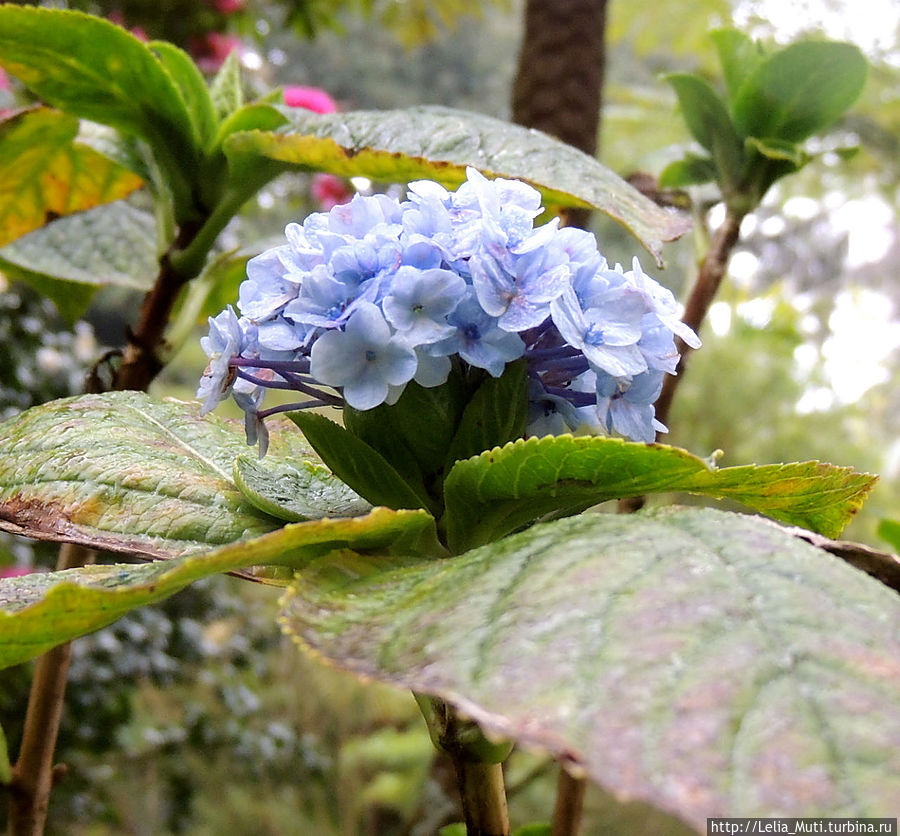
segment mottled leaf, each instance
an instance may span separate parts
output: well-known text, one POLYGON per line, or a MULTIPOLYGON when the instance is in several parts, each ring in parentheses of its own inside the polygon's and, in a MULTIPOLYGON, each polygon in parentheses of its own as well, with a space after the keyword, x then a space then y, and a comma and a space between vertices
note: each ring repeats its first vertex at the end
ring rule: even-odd
POLYGON ((78 130, 78 119, 45 107, 21 112, 0 122, 0 245, 8 243, 58 217, 122 198, 142 185, 140 178, 90 148, 75 141, 78 130))
MULTIPOLYGON (((122 392, 65 399, 34 408, 0 425, 0 528, 33 537, 74 542, 93 547, 156 557, 174 557, 253 537, 278 527, 282 522, 258 510, 235 485, 232 474, 234 459, 248 452, 242 426, 212 416, 200 417, 198 404, 154 400, 143 394, 122 392)), ((278 468, 286 462, 322 464, 299 432, 286 421, 273 425, 269 467, 278 468)), ((346 487, 320 467, 311 476, 324 496, 349 498, 346 487)), ((349 502, 344 508, 352 513, 358 508, 349 502)))
POLYGON ((625 225, 657 259, 663 242, 677 238, 687 230, 687 222, 682 216, 663 210, 593 158, 542 133, 479 114, 430 105, 391 111, 361 111, 333 114, 317 114, 296 109, 290 112, 290 131, 236 133, 226 141, 226 149, 232 156, 247 155, 263 156, 308 169, 326 171, 344 176, 362 175, 379 181, 398 182, 427 178, 455 188, 465 179, 465 166, 474 166, 487 175, 524 180, 540 190, 548 208, 572 206, 598 209, 625 225))
POLYGON ((605 500, 659 492, 681 491, 734 500, 781 521, 811 529, 827 536, 836 536, 859 507, 877 478, 850 469, 816 462, 715 468, 684 450, 660 444, 648 445, 601 437, 560 436, 520 440, 455 464, 445 483, 446 524, 450 549, 457 552, 494 540, 548 513, 573 513, 605 500))
POLYGON ((589 514, 541 525, 458 557, 378 573, 349 555, 322 560, 299 575, 283 601, 283 628, 317 656, 354 673, 445 699, 493 734, 575 761, 592 780, 620 797, 646 800, 704 831, 709 816, 894 816, 900 780, 900 599, 881 584, 761 520, 711 509, 671 509, 634 515, 589 514))
MULTIPOLYGON (((277 565, 298 568, 313 559, 337 549, 357 548, 383 553, 397 549, 407 554, 420 552, 435 540, 433 519, 423 512, 407 511, 394 512, 380 507, 363 517, 319 520, 292 524, 257 539, 231 544, 203 554, 141 564, 91 566, 54 573, 40 573, 0 580, 0 668, 17 664, 43 652, 55 645, 105 626, 132 609, 163 600, 200 578, 253 565, 277 565)), ((367 558, 374 563, 391 558, 367 558)))
POLYGON ((112 285, 147 290, 152 286, 159 268, 155 245, 155 220, 151 214, 123 201, 117 201, 56 220, 0 248, 0 269, 31 283, 28 274, 64 281, 72 294, 79 291, 69 283, 98 286, 112 285))
POLYGON ((371 505, 346 486, 335 479, 325 466, 311 457, 268 456, 264 459, 242 455, 234 462, 234 481, 246 498, 258 509, 276 518, 292 522, 329 517, 343 517, 363 515, 371 509, 371 505))

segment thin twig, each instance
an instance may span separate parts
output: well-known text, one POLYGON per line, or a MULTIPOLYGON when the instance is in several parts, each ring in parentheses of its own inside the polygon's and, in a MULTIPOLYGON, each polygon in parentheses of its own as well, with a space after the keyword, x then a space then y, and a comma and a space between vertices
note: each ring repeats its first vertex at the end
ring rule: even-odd
POLYGON ((584 779, 575 777, 563 766, 559 773, 556 799, 552 823, 551 836, 576 836, 579 831, 582 815, 584 797, 586 785, 584 779))
MULTIPOLYGON (((688 300, 683 321, 698 334, 726 272, 732 251, 738 240, 743 215, 729 209, 722 224, 716 231, 709 249, 700 266, 698 277, 688 300)), ((683 378, 692 349, 676 336, 676 346, 681 356, 676 371, 676 375, 667 375, 659 398, 656 404, 656 419, 666 424, 676 390, 683 378)))
MULTIPOLYGON (((53 758, 64 701, 64 697, 71 654, 71 643, 56 646, 38 659, 33 677, 26 716, 23 737, 17 761, 13 768, 10 789, 9 830, 11 836, 40 836, 43 832, 49 805, 49 798, 54 779, 53 758)), ((94 552, 72 544, 61 546, 57 569, 61 570, 93 563, 94 552)))

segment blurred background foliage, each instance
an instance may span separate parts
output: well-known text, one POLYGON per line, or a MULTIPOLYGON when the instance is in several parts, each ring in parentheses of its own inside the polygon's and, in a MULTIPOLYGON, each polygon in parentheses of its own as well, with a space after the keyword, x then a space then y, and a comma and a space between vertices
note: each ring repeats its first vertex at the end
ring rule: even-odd
MULTIPOLYGON (((691 142, 661 72, 688 71, 715 77, 718 62, 707 32, 732 23, 754 36, 783 43, 804 36, 854 40, 873 62, 868 87, 853 112, 813 146, 825 156, 777 186, 742 227, 742 239, 670 418, 672 442, 703 456, 721 448, 723 465, 818 458, 882 474, 882 482, 847 536, 874 544, 878 518, 900 515, 900 380, 897 365, 900 256, 900 11, 891 0, 867 0, 865 12, 847 1, 699 0, 687 7, 672 0, 610 0, 599 157, 614 170, 647 184, 691 142), (849 161, 838 149, 859 146, 849 161)), ((77 643, 58 758, 68 765, 68 776, 52 794, 50 832, 62 834, 431 834, 455 816, 445 766, 436 759, 411 695, 359 682, 295 652, 274 628, 276 591, 217 577, 77 643)), ((68 4, 109 18, 147 37, 169 39, 185 47, 211 72, 233 48, 239 50, 252 92, 261 93, 278 84, 322 87, 345 109, 386 108, 436 102, 507 118, 522 26, 522 1, 416 0, 123 0, 68 4)), ((34 292, 3 282, 0 297, 0 415, 80 390, 84 374, 104 349, 121 343, 138 298, 119 288, 100 291, 83 323, 67 324, 34 292)), ((284 224, 316 209, 320 199, 307 176, 291 173, 268 185, 223 235, 223 249, 279 233, 284 224)), ((700 189, 674 199, 693 208, 695 231, 666 250, 667 268, 654 274, 683 297, 721 213, 714 192, 700 189)), ((540 754, 516 752, 508 765, 511 807, 515 824, 548 817, 556 773, 540 754)), ((592 789, 587 802, 584 833, 679 833, 679 824, 639 805, 623 805, 592 789)), ((15 753, 29 679, 27 666, 0 673, 0 719, 15 753)), ((190 399, 206 359, 193 339, 156 383, 154 392, 190 399)), ((55 548, 0 540, 0 565, 13 572, 53 564, 55 548)), ((602 249, 612 261, 630 262, 636 243, 620 228, 594 221, 602 249)), ((235 296, 242 271, 234 269, 211 305, 216 311, 235 296)), ((0 90, 0 108, 10 106, 15 92, 0 90)))

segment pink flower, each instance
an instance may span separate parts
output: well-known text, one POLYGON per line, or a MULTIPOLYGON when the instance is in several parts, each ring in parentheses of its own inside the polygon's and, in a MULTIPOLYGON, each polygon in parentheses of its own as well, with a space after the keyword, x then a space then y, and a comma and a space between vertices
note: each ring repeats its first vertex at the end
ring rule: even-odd
POLYGON ((11 89, 9 81, 7 76, 4 70, 0 67, 0 90, 8 91, 11 89))
POLYGON ((0 567, 0 579, 5 578, 17 577, 31 574, 34 570, 29 568, 25 568, 16 566, 7 566, 3 567, 0 567))
POLYGON ((214 5, 218 12, 224 15, 231 15, 243 9, 244 5, 244 0, 214 0, 214 5))
POLYGON ((330 211, 334 206, 346 203, 352 198, 353 192, 345 180, 332 174, 318 173, 312 177, 310 188, 310 194, 317 203, 322 211, 330 211))
POLYGON ((232 51, 237 50, 239 55, 242 48, 241 42, 237 37, 219 32, 212 31, 207 33, 203 38, 195 39, 191 45, 191 52, 198 66, 203 72, 210 73, 218 72, 225 60, 232 51))
POLYGON ((320 88, 304 86, 284 86, 283 91, 285 104, 291 107, 303 108, 321 114, 337 112, 337 104, 328 93, 320 88))

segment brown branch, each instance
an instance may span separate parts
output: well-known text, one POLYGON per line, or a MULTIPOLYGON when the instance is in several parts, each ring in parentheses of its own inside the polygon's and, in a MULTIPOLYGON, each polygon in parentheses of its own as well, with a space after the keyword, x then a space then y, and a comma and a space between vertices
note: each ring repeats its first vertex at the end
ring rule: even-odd
MULTIPOLYGON (((13 768, 10 787, 9 828, 10 836, 40 836, 43 832, 49 805, 49 798, 54 779, 53 757, 62 712, 67 677, 71 655, 71 644, 67 643, 54 648, 39 658, 36 664, 26 715, 22 742, 16 764, 13 768)), ((70 544, 61 546, 57 569, 62 570, 92 563, 94 558, 92 551, 70 544)))
MULTIPOLYGON (((54 778, 53 758, 64 701, 67 676, 71 653, 71 643, 56 646, 37 660, 30 693, 22 742, 10 785, 9 832, 11 836, 39 836, 44 830, 54 778)), ((169 250, 160 261, 160 269, 154 286, 145 296, 137 323, 124 350, 122 363, 113 376, 110 389, 145 391, 162 368, 159 352, 172 309, 180 291, 190 278, 179 274, 172 266, 168 253, 184 248, 193 240, 200 228, 200 223, 183 227, 169 250)), ((56 569, 74 568, 94 561, 94 552, 72 544, 63 544, 56 569)), ((100 390, 95 379, 92 387, 100 390)))
MULTIPOLYGON (((727 209, 725 219, 722 224, 716 231, 709 249, 700 266, 698 277, 688 300, 683 321, 698 334, 726 272, 731 253, 738 240, 743 215, 727 209)), ((667 421, 676 389, 683 378, 692 349, 676 336, 676 346, 681 356, 674 376, 667 374, 660 397, 656 403, 656 416, 664 425, 667 421)))
POLYGON ((555 806, 553 815, 551 836, 576 836, 580 828, 586 784, 584 779, 573 776, 563 765, 559 773, 555 806))
POLYGON ((112 390, 146 390, 162 368, 163 364, 158 354, 163 342, 163 335, 179 292, 192 277, 179 274, 172 266, 169 253, 187 248, 201 227, 200 223, 182 226, 175 241, 160 262, 160 270, 153 287, 145 296, 136 326, 129 336, 123 355, 122 362, 113 379, 112 390))

